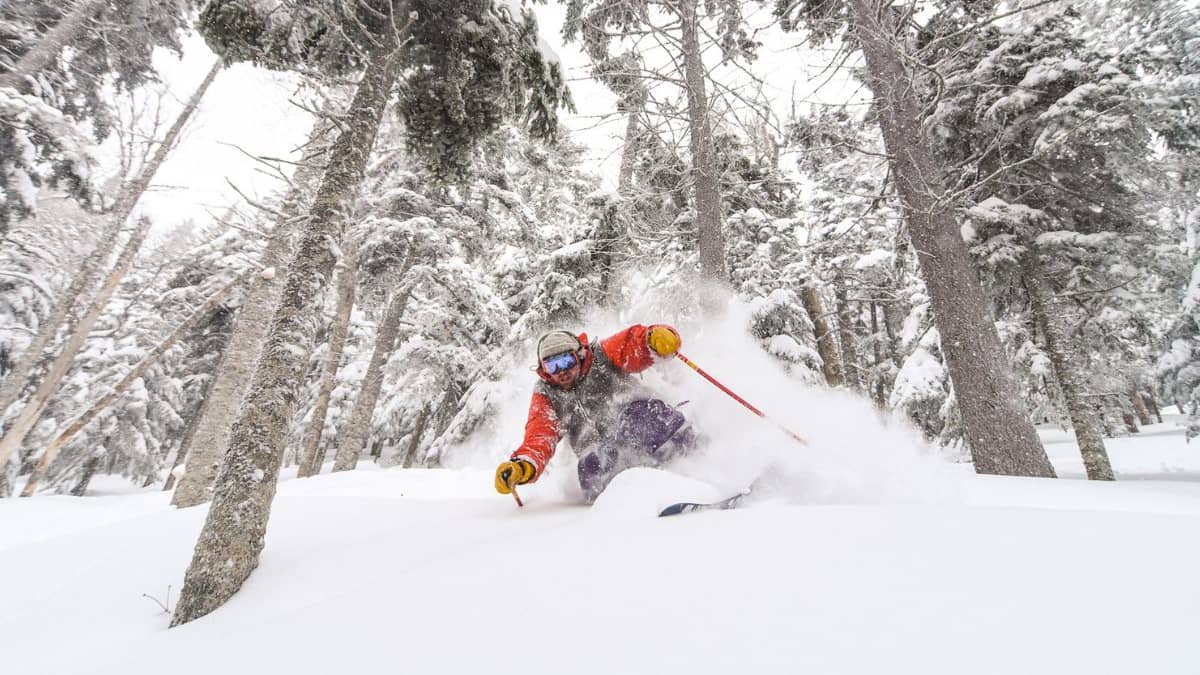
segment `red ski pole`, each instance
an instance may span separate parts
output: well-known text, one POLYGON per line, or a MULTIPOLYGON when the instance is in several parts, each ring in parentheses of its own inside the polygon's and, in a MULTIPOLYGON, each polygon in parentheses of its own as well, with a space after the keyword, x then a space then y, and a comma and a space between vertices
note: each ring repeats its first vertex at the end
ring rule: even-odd
POLYGON ((802 444, 807 445, 806 440, 777 421, 771 418, 717 380, 681 353, 677 351, 674 355, 680 360, 722 391, 737 401, 756 415, 774 424, 784 432, 802 444))

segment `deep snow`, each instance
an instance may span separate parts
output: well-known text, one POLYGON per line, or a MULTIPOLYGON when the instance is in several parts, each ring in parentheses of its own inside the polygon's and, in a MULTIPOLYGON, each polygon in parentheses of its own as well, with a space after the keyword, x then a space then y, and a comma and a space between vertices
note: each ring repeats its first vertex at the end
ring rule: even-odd
MULTIPOLYGON (((1109 484, 973 476, 960 465, 921 471, 923 491, 876 490, 882 479, 854 484, 841 474, 786 465, 758 499, 738 510, 657 519, 656 508, 677 498, 716 496, 721 489, 674 473, 645 469, 623 473, 592 509, 571 504, 563 480, 525 489, 525 509, 491 491, 489 469, 377 470, 365 462, 359 471, 281 483, 261 565, 237 597, 214 614, 175 630, 151 596, 165 601, 167 586, 177 592, 204 514, 203 507, 174 511, 159 492, 114 493, 113 484, 98 484, 99 498, 44 497, 0 501, 0 652, 10 673, 531 673, 1200 673, 1196 610, 1200 605, 1200 488, 1196 447, 1182 444, 1182 431, 1168 423, 1113 443, 1117 470, 1144 478, 1109 484)), ((1045 432, 1060 469, 1071 466, 1061 434, 1045 432)))

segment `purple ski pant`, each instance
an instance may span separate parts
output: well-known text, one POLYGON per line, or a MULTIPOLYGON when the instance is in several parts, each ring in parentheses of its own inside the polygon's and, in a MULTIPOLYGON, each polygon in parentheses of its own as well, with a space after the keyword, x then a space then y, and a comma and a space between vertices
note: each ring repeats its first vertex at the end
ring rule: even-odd
POLYGON ((688 451, 694 445, 695 437, 690 428, 683 429, 686 419, 677 409, 658 399, 634 400, 622 408, 614 431, 606 434, 582 455, 577 467, 580 484, 587 502, 592 504, 617 473, 627 468, 641 466, 656 466, 688 451))

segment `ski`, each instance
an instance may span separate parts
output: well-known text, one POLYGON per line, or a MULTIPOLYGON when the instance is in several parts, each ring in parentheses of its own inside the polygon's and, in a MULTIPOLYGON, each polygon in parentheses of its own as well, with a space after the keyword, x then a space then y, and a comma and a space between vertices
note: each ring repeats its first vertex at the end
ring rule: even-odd
POLYGON ((681 502, 670 505, 660 511, 659 517, 669 516, 705 510, 726 510, 734 508, 739 505, 743 498, 749 494, 751 490, 746 490, 738 494, 718 501, 706 503, 688 502, 681 502))

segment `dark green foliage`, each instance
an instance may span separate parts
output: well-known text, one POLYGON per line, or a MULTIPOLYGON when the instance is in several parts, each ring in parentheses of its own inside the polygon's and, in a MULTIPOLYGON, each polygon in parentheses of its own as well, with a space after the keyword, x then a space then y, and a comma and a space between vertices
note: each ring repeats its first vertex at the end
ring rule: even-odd
POLYGON ((814 45, 820 45, 838 38, 846 25, 848 15, 844 0, 776 0, 774 12, 780 19, 781 25, 785 31, 807 30, 814 45))
POLYGON ((1139 45, 1115 53, 1084 40, 1077 14, 1069 11, 1046 20, 1019 34, 994 28, 985 29, 945 67, 948 94, 938 102, 932 121, 939 153, 948 163, 954 187, 973 192, 978 200, 992 194, 1045 211, 1082 232, 1134 227, 1145 190, 1159 177, 1149 157, 1154 142, 1161 138, 1175 150, 1187 152, 1200 148, 1200 120, 1197 116, 1197 91, 1174 91, 1157 77, 1165 68, 1152 45, 1139 45))
MULTIPOLYGON (((59 187, 83 202, 89 195, 85 152, 86 138, 74 129, 74 123, 86 121, 95 140, 103 140, 111 132, 112 116, 106 101, 105 87, 110 83, 122 90, 130 90, 156 78, 151 58, 157 46, 181 53, 180 34, 187 27, 193 4, 190 0, 112 0, 102 6, 81 34, 71 41, 68 51, 49 67, 38 73, 32 91, 22 91, 24 98, 6 96, 0 102, 0 220, 0 234, 12 220, 32 213, 28 187, 59 187)), ((0 73, 7 73, 73 8, 73 4, 38 0, 8 0, 0 3, 0 73)))
POLYGON ((553 140, 557 132, 557 108, 571 105, 558 64, 547 62, 537 46, 537 25, 528 10, 515 17, 510 9, 488 0, 374 0, 370 2, 285 2, 269 13, 253 0, 211 0, 201 12, 200 28, 209 44, 229 62, 247 60, 276 69, 314 69, 331 76, 344 76, 360 70, 367 50, 388 49, 406 31, 398 108, 407 129, 406 145, 438 180, 462 180, 469 170, 473 149, 506 118, 521 118, 536 137, 553 140))

